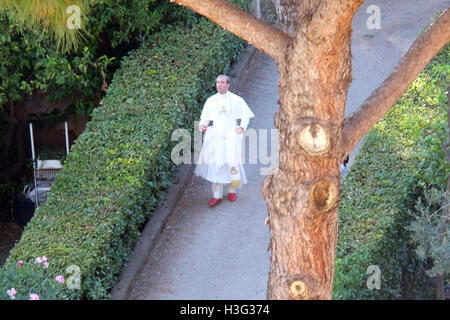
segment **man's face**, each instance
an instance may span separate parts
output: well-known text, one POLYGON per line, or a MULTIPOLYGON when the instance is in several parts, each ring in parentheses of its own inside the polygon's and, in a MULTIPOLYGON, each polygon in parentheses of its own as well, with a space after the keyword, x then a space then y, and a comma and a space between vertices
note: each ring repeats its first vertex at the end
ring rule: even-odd
POLYGON ((217 90, 220 94, 224 94, 227 92, 230 85, 231 84, 227 83, 226 78, 222 77, 220 77, 216 79, 216 86, 217 90))

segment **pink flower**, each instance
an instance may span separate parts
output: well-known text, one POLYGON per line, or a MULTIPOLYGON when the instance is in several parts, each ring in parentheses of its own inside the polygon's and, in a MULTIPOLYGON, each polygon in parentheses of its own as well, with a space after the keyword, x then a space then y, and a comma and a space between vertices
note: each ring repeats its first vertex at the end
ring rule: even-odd
POLYGON ((30 299, 28 300, 39 300, 39 296, 36 294, 30 294, 30 299))
POLYGON ((44 262, 44 268, 48 268, 49 264, 48 262, 44 262))
POLYGON ((40 264, 42 261, 43 260, 39 257, 35 259, 35 263, 40 264))
POLYGON ((55 280, 60 283, 64 283, 64 277, 60 275, 59 275, 55 277, 55 280))
POLYGON ((46 255, 42 256, 41 260, 43 261, 47 261, 47 257, 45 256, 46 255))
POLYGON ((17 266, 19 266, 23 265, 23 261, 19 260, 21 261, 18 261, 17 266))
POLYGON ((14 289, 16 288, 12 288, 9 290, 7 290, 7 294, 9 295, 11 299, 15 299, 15 294, 18 292, 14 289))

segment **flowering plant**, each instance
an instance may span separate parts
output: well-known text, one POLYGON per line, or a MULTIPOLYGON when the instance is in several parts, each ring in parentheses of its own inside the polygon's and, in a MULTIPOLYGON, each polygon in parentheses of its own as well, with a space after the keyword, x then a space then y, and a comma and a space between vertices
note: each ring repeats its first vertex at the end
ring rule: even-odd
POLYGON ((52 276, 51 265, 48 258, 45 256, 35 258, 34 262, 31 261, 26 263, 21 260, 16 263, 11 263, 0 269, 0 300, 48 300, 69 299, 70 293, 67 289, 64 283, 65 281, 63 275, 52 276))

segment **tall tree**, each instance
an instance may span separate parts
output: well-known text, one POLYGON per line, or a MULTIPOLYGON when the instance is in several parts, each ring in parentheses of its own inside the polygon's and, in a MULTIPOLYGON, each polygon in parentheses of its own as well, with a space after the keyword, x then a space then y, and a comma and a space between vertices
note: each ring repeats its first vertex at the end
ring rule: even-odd
POLYGON ((353 115, 346 118, 344 113, 348 87, 352 79, 351 54, 351 26, 352 18, 364 0, 273 0, 282 30, 249 15, 225 0, 170 0, 187 7, 208 18, 273 57, 279 69, 279 79, 280 107, 275 116, 275 125, 279 133, 279 169, 271 176, 267 176, 261 187, 269 212, 271 238, 270 245, 272 252, 267 295, 268 299, 330 299, 332 292, 340 190, 340 166, 343 159, 370 129, 393 105, 432 58, 450 39, 450 13, 448 8, 413 45, 390 75, 370 96, 353 115))

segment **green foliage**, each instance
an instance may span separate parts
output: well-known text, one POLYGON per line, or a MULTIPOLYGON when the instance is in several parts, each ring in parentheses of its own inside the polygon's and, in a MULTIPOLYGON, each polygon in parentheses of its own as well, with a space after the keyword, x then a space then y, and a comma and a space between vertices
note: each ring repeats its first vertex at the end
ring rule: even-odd
POLYGON ((12 13, 0 11, 0 26, 1 30, 0 43, 1 47, 0 52, 1 61, 0 76, 1 83, 0 90, 0 112, 8 101, 22 103, 36 88, 48 94, 47 99, 52 102, 65 98, 79 97, 74 105, 82 116, 93 109, 94 95, 100 91, 102 80, 100 69, 97 65, 100 58, 95 57, 93 49, 86 46, 72 56, 62 55, 56 51, 55 46, 43 34, 31 29, 24 29, 14 25, 10 17, 12 13))
POLYGON ((414 221, 406 228, 412 232, 412 239, 417 245, 416 253, 419 259, 425 261, 430 257, 433 262, 433 267, 425 272, 430 276, 445 275, 450 275, 450 224, 447 218, 444 217, 449 207, 440 208, 445 202, 443 198, 448 195, 443 194, 442 191, 434 188, 425 192, 424 199, 419 198, 416 204, 414 213, 412 213, 414 221))
MULTIPOLYGON (((48 94, 47 99, 53 101, 76 97, 75 108, 79 115, 89 115, 98 102, 96 98, 100 93, 103 80, 101 70, 107 73, 112 57, 108 58, 109 54, 116 54, 120 58, 128 52, 122 48, 112 49, 130 42, 138 46, 142 37, 148 36, 163 25, 164 11, 168 11, 166 3, 162 9, 154 0, 136 1, 90 1, 92 6, 86 24, 86 30, 89 36, 79 49, 69 54, 61 54, 57 49, 54 43, 48 39, 47 35, 36 28, 32 28, 26 24, 17 24, 17 12, 0 10, 0 59, 1 63, 0 74, 1 83, 0 90, 0 111, 8 100, 21 101, 35 89, 39 89, 48 94)), ((171 9, 175 12, 180 11, 177 6, 172 4, 171 9)), ((27 7, 19 12, 25 14, 32 9, 27 7)))
POLYGON ((413 209, 416 201, 425 191, 435 185, 442 188, 445 184, 450 171, 436 135, 425 135, 431 127, 445 136, 448 131, 444 114, 438 114, 437 110, 447 105, 446 90, 449 86, 450 67, 448 63, 450 51, 448 46, 439 53, 386 116, 376 124, 366 137, 365 142, 343 183, 339 213, 339 234, 337 246, 334 290, 333 299, 390 299, 404 297, 428 297, 424 274, 425 264, 415 256, 415 247, 409 231, 404 228, 411 223, 412 218, 408 211, 413 209), (366 285, 368 277, 366 270, 371 265, 377 265, 382 270, 381 289, 369 290, 366 285))
POLYGON ((0 300, 29 300, 31 294, 38 294, 40 300, 56 300, 69 299, 73 297, 73 290, 69 290, 67 286, 67 280, 63 279, 64 283, 56 281, 56 274, 52 265, 52 261, 48 261, 48 267, 44 266, 44 262, 37 263, 35 259, 26 262, 20 261, 15 262, 11 262, 4 266, 0 271, 0 300), (17 293, 11 297, 7 292, 13 288, 17 293))
MULTIPOLYGON (((118 1, 83 1, 85 5, 90 5, 89 14, 82 14, 82 25, 88 35, 85 40, 81 41, 78 50, 73 50, 69 55, 59 52, 56 45, 41 28, 36 28, 29 14, 54 9, 58 2, 53 1, 0 1, 0 137, 19 136, 29 137, 23 131, 26 124, 31 121, 37 130, 42 126, 51 126, 57 122, 62 122, 75 113, 80 116, 89 116, 96 107, 104 94, 103 87, 110 82, 116 69, 120 66, 120 59, 131 50, 146 42, 152 33, 158 30, 165 24, 182 24, 186 21, 192 24, 195 20, 195 14, 188 14, 188 10, 167 1, 157 1, 153 0, 135 1, 122 0, 118 1), (62 112, 42 113, 35 104, 39 93, 44 93, 47 101, 64 101, 71 104, 62 112), (30 113, 30 106, 38 112, 30 113), (22 136, 14 132, 21 129, 22 136), (13 124, 17 121, 19 129, 13 124)), ((22 163, 30 159, 19 158, 22 153, 15 151, 19 146, 26 145, 26 141, 13 139, 13 144, 0 140, 0 155, 10 150, 9 155, 2 158, 0 162, 0 171, 7 172, 6 176, 0 177, 0 207, 6 211, 11 207, 12 194, 22 191, 24 185, 13 188, 8 187, 19 184, 15 176, 9 178, 8 173, 13 164, 22 163)), ((65 11, 59 15, 70 16, 65 11)), ((65 8, 67 4, 52 13, 65 8)))
POLYGON ((121 67, 115 75, 101 106, 93 111, 92 120, 73 146, 49 193, 47 202, 36 211, 34 218, 28 223, 20 241, 12 251, 8 261, 27 260, 44 253, 51 260, 55 271, 64 276, 68 265, 78 265, 81 271, 81 291, 73 292, 71 298, 108 299, 109 293, 139 236, 139 230, 163 196, 166 189, 170 184, 175 167, 170 158, 172 148, 177 142, 170 141, 173 129, 184 127, 193 130, 193 121, 199 118, 202 102, 213 91, 215 76, 228 71, 232 59, 236 58, 243 47, 243 42, 204 18, 190 28, 179 26, 168 26, 161 32, 152 36, 151 41, 122 60, 121 67))
POLYGON ((14 23, 22 27, 26 27, 32 30, 41 29, 43 34, 44 33, 56 39, 58 46, 67 49, 65 50, 74 48, 76 51, 80 41, 83 36, 82 33, 86 31, 85 22, 87 15, 87 11, 85 5, 87 1, 77 0, 70 1, 70 5, 75 5, 80 14, 79 17, 82 22, 79 26, 80 30, 70 30, 67 26, 71 23, 67 20, 73 13, 67 1, 63 0, 58 0, 39 2, 23 0, 0 0, 0 7, 10 12, 13 18, 14 23))

